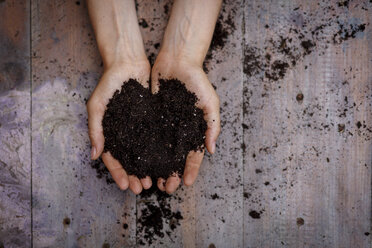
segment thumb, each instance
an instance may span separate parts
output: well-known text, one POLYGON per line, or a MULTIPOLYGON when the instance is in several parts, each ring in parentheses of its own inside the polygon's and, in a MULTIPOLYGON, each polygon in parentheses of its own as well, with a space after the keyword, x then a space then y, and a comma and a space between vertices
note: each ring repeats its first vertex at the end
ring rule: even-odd
POLYGON ((94 97, 90 99, 89 100, 87 104, 88 120, 89 137, 91 142, 92 149, 91 147, 91 159, 95 160, 96 159, 100 156, 103 151, 104 147, 104 138, 102 125, 102 121, 105 109, 104 105, 98 101, 96 101, 94 97))

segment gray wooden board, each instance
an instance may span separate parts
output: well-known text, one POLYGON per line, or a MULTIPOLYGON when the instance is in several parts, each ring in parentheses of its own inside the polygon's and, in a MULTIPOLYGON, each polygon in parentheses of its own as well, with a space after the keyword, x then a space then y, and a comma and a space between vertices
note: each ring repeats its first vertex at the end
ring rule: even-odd
MULTIPOLYGON (((147 55, 151 64, 154 63, 160 47, 169 16, 172 5, 172 1, 163 1, 159 2, 155 1, 141 1, 136 1, 137 9, 137 14, 140 25, 142 35, 146 52, 147 55)), ((178 190, 174 197, 165 200, 165 202, 170 204, 170 210, 174 212, 179 211, 182 213, 184 219, 178 227, 174 230, 171 230, 168 224, 163 219, 163 230, 161 231, 164 235, 163 239, 155 235, 154 234, 155 239, 150 242, 145 238, 146 233, 138 231, 141 227, 141 223, 137 223, 137 228, 136 241, 137 245, 144 243, 143 247, 178 247, 187 246, 193 242, 193 238, 190 239, 190 231, 193 231, 189 227, 194 223, 189 216, 190 214, 188 207, 192 202, 184 200, 187 193, 182 187, 182 190, 178 190), (183 199, 182 203, 178 201, 178 196, 183 199)), ((149 208, 146 206, 150 203, 156 206, 160 206, 159 202, 155 196, 143 198, 139 196, 137 198, 137 220, 141 218, 142 212, 149 208)), ((156 180, 153 184, 157 184, 156 180)))
MULTIPOLYGON (((310 1, 242 1, 226 1, 222 13, 222 25, 229 34, 223 46, 214 50, 206 63, 209 78, 216 87, 221 100, 222 132, 217 145, 217 153, 213 156, 206 155, 197 181, 193 187, 181 187, 170 201, 172 210, 181 211, 184 218, 171 235, 154 241, 153 247, 370 247, 371 237, 371 187, 372 53, 370 42, 372 35, 371 3, 364 1, 310 1), (289 62, 288 68, 278 70, 272 67, 275 60, 289 62), (311 40, 315 46, 306 51, 300 43, 305 40, 311 40), (365 30, 358 30, 352 35, 352 29, 366 23, 365 30), (303 100, 296 98, 299 93, 303 93, 303 100), (335 43, 345 35, 350 37, 335 43), (296 64, 291 64, 294 56, 296 64)), ((10 1, 0 2, 0 12, 6 21, 0 23, 0 104, 1 108, 0 131, 0 198, 0 247, 29 247, 31 241, 30 180, 32 151, 33 247, 101 247, 132 247, 137 245, 143 234, 136 233, 136 220, 144 206, 142 199, 129 192, 122 192, 113 184, 107 185, 104 179, 98 179, 89 159, 89 143, 87 132, 85 102, 94 88, 102 72, 101 63, 84 1, 31 1, 32 75, 32 116, 30 110, 29 57, 30 51, 29 4, 10 1), (123 229, 122 223, 128 223, 128 229, 123 229)), ((153 60, 156 56, 171 7, 171 1, 155 2, 137 1, 138 16, 150 25, 141 27, 147 54, 153 60)))
POLYGON ((229 34, 222 46, 216 47, 212 50, 212 58, 207 61, 208 76, 211 82, 216 86, 216 90, 220 98, 221 108, 221 133, 218 140, 216 152, 213 156, 207 155, 204 159, 199 175, 194 187, 195 191, 196 247, 237 247, 243 247, 243 176, 243 156, 241 147, 242 135, 242 113, 243 97, 242 45, 243 12, 242 1, 224 1, 220 15, 220 21, 223 30, 229 34))
POLYGON ((105 244, 109 244, 114 247, 132 246, 135 239, 135 230, 132 225, 128 230, 124 230, 122 224, 128 222, 132 223, 135 219, 135 198, 128 192, 122 192, 113 184, 108 186, 104 180, 96 178, 96 172, 90 168, 90 161, 89 157, 90 147, 88 136, 85 101, 89 96, 97 83, 102 72, 100 65, 101 61, 90 24, 85 3, 72 1, 59 1, 32 1, 32 65, 33 71, 32 90, 32 103, 33 191, 33 243, 35 247, 99 247, 105 244))
MULTIPOLYGON (((224 47, 217 47, 212 53, 206 64, 209 79, 216 86, 222 103, 226 105, 222 108, 223 130, 218 143, 218 153, 213 156, 206 155, 197 181, 193 187, 182 187, 176 192, 175 197, 169 201, 174 211, 181 211, 184 219, 179 227, 172 232, 170 236, 165 235, 164 239, 158 239, 148 246, 153 247, 165 246, 170 247, 207 247, 212 244, 218 247, 243 247, 242 239, 243 235, 242 201, 243 185, 241 180, 242 168, 242 155, 239 140, 242 136, 241 122, 242 102, 242 58, 241 54, 242 32, 242 7, 239 1, 227 1, 223 6, 221 16, 224 29, 231 34, 224 43, 224 47), (228 19, 232 20, 229 24, 223 23, 228 19), (212 199, 216 193, 217 198, 212 199), (224 76, 228 80, 222 80, 224 76)), ((169 1, 160 3, 144 1, 138 1, 138 16, 140 21, 144 20, 149 24, 141 27, 147 53, 152 62, 158 52, 154 45, 161 42, 171 5, 169 1), (169 12, 163 10, 168 8, 169 12)), ((137 214, 140 218, 141 210, 146 207, 140 198, 137 202, 137 214)), ((137 238, 141 239, 142 235, 137 232, 137 238)))
POLYGON ((369 233, 371 229, 371 120, 372 116, 371 99, 372 78, 371 69, 371 25, 365 25, 365 32, 358 32, 347 40, 335 45, 332 37, 341 29, 337 21, 345 25, 341 35, 346 36, 351 25, 356 26, 366 23, 371 23, 371 4, 364 1, 350 1, 349 6, 339 6, 337 1, 247 1, 245 5, 245 58, 247 74, 244 81, 244 140, 246 148, 244 154, 244 196, 244 247, 369 247, 371 242, 369 233), (264 75, 263 64, 257 65, 252 61, 265 61, 265 53, 271 54, 271 66, 277 60, 290 62, 283 49, 287 49, 295 54, 301 53, 295 65, 291 65, 281 80, 270 80, 264 75), (316 44, 308 55, 299 42, 311 39, 316 44), (295 32, 289 32, 291 28, 303 32, 305 37, 301 40, 295 32), (254 219, 249 213, 254 210, 261 213, 260 219, 254 219), (303 101, 295 99, 299 93, 303 93, 303 101), (284 42, 279 36, 293 38, 284 42), (357 128, 359 120, 362 126, 357 128), (251 53, 258 57, 253 59, 251 53))
POLYGON ((30 106, 30 41, 29 15, 30 7, 28 1, 2 1, 0 4, 0 14, 1 18, 0 27, 0 200, 0 247, 31 247, 31 242, 31 171, 30 106))
MULTIPOLYGON (((182 186, 174 195, 174 197, 167 199, 166 202, 170 204, 172 212, 181 211, 183 218, 175 230, 170 230, 169 225, 164 224, 164 238, 157 237, 150 245, 144 238, 144 233, 137 232, 137 245, 143 241, 147 244, 143 247, 195 247, 195 208, 194 189, 182 186)), ((143 39, 144 39, 145 49, 151 63, 156 59, 162 39, 167 23, 172 5, 172 1, 163 1, 159 2, 151 1, 136 1, 138 10, 137 12, 139 21, 141 23, 145 21, 148 25, 140 25, 143 39)), ((142 210, 147 208, 145 203, 150 201, 150 202, 158 206, 159 204, 155 197, 148 198, 144 199, 140 197, 137 197, 137 218, 141 218, 142 210)), ((139 228, 141 224, 137 223, 139 228)))

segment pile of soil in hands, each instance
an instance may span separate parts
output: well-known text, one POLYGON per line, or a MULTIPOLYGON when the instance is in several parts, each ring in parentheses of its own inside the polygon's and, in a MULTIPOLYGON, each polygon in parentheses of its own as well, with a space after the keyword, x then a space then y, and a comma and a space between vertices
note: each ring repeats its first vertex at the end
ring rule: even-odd
POLYGON ((166 178, 176 173, 182 177, 187 155, 192 150, 196 151, 204 149, 205 134, 207 125, 203 117, 203 111, 195 106, 198 100, 195 94, 188 91, 183 83, 176 79, 165 80, 159 79, 160 86, 158 94, 151 94, 150 90, 146 88, 133 79, 123 83, 121 90, 116 91, 107 106, 102 123, 105 139, 105 152, 109 152, 118 160, 129 175, 135 175, 140 178, 148 176, 152 178, 166 178))

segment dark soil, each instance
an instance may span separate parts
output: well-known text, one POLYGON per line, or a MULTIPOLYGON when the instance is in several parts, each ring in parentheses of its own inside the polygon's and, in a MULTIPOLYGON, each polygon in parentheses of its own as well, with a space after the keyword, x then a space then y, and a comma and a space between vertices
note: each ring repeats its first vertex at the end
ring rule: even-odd
POLYGON ((182 82, 176 79, 166 80, 160 79, 160 88, 158 93, 154 95, 135 80, 131 79, 124 83, 120 91, 116 91, 107 106, 102 123, 105 137, 105 152, 109 151, 121 164, 129 175, 135 175, 141 178, 148 176, 152 178, 166 178, 175 173, 181 176, 184 170, 187 154, 192 150, 196 151, 204 148, 205 135, 207 124, 203 117, 203 111, 195 106, 198 99, 195 94, 188 91, 182 82))
POLYGON ((251 210, 249 213, 250 217, 252 217, 254 219, 260 219, 261 217, 261 213, 254 210, 251 210))
MULTIPOLYGON (((180 211, 173 211, 171 207, 171 199, 176 200, 177 197, 166 193, 159 190, 155 184, 148 190, 141 193, 140 197, 143 204, 140 208, 140 212, 139 217, 137 221, 137 235, 139 238, 138 243, 141 245, 151 245, 157 238, 162 238, 167 234, 172 240, 172 234, 175 229, 180 225, 180 221, 184 218, 183 217, 180 211)), ((179 203, 181 200, 179 197, 178 199, 179 203)))
POLYGON ((305 222, 303 218, 300 217, 296 219, 296 222, 298 226, 301 226, 305 224, 305 222))
POLYGON ((92 168, 96 170, 96 174, 97 178, 103 178, 106 180, 107 184, 111 184, 115 182, 114 181, 111 176, 111 175, 106 167, 103 162, 101 158, 98 159, 93 161, 92 160, 91 164, 90 164, 92 168))
MULTIPOLYGON (((210 63, 213 57, 213 53, 220 50, 224 49, 225 45, 228 43, 228 39, 233 33, 236 29, 235 27, 235 23, 233 19, 234 13, 229 11, 226 11, 226 6, 229 4, 224 2, 222 8, 221 12, 217 20, 214 31, 210 46, 204 62, 203 64, 203 68, 206 73, 208 73, 209 69, 210 63)), ((217 59, 214 63, 219 64, 221 61, 217 59)))
POLYGON ((227 39, 230 34, 230 31, 223 26, 221 17, 220 17, 216 23, 215 28, 212 39, 210 47, 211 50, 218 49, 220 49, 224 47, 227 39))
MULTIPOLYGON (((330 44, 338 45, 350 39, 354 39, 360 34, 364 32, 369 23, 354 23, 349 20, 345 20, 340 16, 333 13, 338 8, 349 8, 349 1, 341 1, 336 5, 332 4, 322 8, 315 13, 309 13, 302 11, 300 7, 296 7, 290 15, 290 21, 279 26, 265 24, 262 28, 280 29, 285 28, 285 36, 278 33, 271 35, 269 39, 263 39, 260 43, 248 41, 244 47, 244 66, 243 71, 249 78, 254 77, 258 78, 262 81, 274 82, 282 80, 286 74, 307 56, 315 52, 321 56, 330 44)), ((222 32, 221 39, 216 39, 216 41, 222 42, 224 36, 222 32)), ((216 24, 216 30, 219 28, 216 24)), ((304 69, 307 69, 307 64, 304 69)))

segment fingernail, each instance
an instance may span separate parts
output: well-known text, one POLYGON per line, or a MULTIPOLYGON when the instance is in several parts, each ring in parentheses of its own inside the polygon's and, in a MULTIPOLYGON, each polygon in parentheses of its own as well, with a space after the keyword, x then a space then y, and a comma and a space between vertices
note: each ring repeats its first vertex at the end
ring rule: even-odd
POLYGON ((215 153, 216 147, 216 142, 213 142, 212 145, 212 151, 211 151, 213 155, 215 153))
POLYGON ((91 159, 94 159, 96 155, 96 148, 93 146, 91 150, 91 159))

